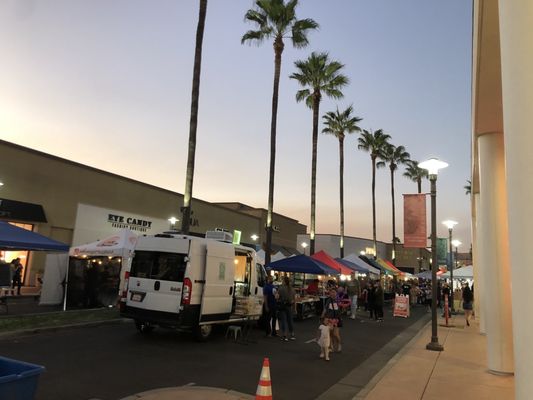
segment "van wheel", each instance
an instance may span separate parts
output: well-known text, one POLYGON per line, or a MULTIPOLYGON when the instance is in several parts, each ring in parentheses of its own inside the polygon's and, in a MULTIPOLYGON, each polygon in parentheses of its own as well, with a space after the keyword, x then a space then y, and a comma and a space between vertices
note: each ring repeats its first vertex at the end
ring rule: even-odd
POLYGON ((144 334, 152 332, 154 330, 155 326, 154 326, 148 322, 136 320, 135 323, 135 325, 138 331, 144 334))
POLYGON ((198 325, 195 330, 195 335, 197 340, 202 341, 207 341, 210 336, 211 336, 213 329, 213 325, 207 325, 203 324, 205 325, 198 325))

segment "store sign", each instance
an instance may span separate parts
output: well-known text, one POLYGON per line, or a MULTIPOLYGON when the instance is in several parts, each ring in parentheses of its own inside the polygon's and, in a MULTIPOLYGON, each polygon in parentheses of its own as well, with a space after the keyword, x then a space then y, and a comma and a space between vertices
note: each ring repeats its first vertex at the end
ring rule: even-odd
POLYGON ((72 243, 75 245, 80 245, 97 241, 116 234, 123 229, 128 229, 138 235, 147 234, 155 234, 163 232, 169 229, 169 220, 161 218, 156 218, 152 216, 137 214, 127 211, 98 207, 85 204, 78 204, 75 226, 72 243))
POLYGON ((130 216, 118 215, 112 214, 108 214, 107 222, 111 224, 113 228, 127 228, 131 230, 141 232, 145 232, 152 227, 152 221, 148 220, 141 219, 130 216))

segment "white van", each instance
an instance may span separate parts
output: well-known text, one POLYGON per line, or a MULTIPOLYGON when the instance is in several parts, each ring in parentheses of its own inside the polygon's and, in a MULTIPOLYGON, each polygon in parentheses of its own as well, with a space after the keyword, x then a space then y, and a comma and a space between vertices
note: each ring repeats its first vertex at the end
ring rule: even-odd
POLYGON ((121 315, 135 320, 137 329, 142 332, 150 332, 155 326, 193 331, 200 340, 206 340, 212 332, 213 325, 253 319, 257 319, 261 313, 263 298, 262 288, 266 280, 266 274, 262 265, 257 262, 256 253, 252 248, 231 244, 231 233, 215 231, 206 233, 206 239, 172 232, 167 232, 153 236, 143 236, 138 239, 127 280, 121 306, 121 315))

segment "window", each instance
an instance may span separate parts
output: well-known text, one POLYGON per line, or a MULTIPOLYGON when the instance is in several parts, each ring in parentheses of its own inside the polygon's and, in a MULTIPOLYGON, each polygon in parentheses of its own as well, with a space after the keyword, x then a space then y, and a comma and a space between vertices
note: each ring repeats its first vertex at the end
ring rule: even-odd
POLYGON ((256 262, 257 281, 257 285, 260 287, 264 287, 266 280, 267 277, 266 272, 261 264, 257 263, 256 262))
POLYGON ((170 281, 175 281, 182 282, 184 278, 186 267, 186 254, 181 254, 160 252, 140 251, 136 251, 132 263, 130 276, 140 278, 170 281))

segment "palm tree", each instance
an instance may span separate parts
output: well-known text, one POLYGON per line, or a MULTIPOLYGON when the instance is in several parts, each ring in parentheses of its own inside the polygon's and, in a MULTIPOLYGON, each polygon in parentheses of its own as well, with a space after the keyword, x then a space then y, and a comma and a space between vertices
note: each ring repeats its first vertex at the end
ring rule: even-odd
POLYGON ((352 116, 353 107, 349 106, 346 110, 341 113, 337 107, 336 112, 327 112, 323 117, 325 128, 321 131, 324 133, 334 135, 339 140, 339 149, 340 197, 340 257, 344 258, 344 185, 343 181, 344 175, 344 143, 345 135, 355 132, 360 132, 361 128, 356 124, 362 120, 362 118, 352 116))
POLYGON ((339 99, 343 97, 342 88, 347 85, 349 81, 347 77, 339 72, 345 66, 339 62, 333 60, 329 60, 328 54, 324 52, 320 53, 313 52, 305 61, 299 60, 294 63, 298 72, 292 74, 290 78, 296 80, 304 89, 298 91, 296 95, 297 102, 305 101, 307 106, 313 109, 312 150, 311 193, 310 253, 314 255, 315 245, 315 217, 316 195, 316 172, 317 152, 319 113, 320 102, 323 94, 334 99, 339 99))
POLYGON ((274 80, 272 100, 270 147, 270 158, 269 187, 266 228, 265 265, 270 264, 272 241, 272 228, 274 193, 277 120, 278 99, 281 64, 281 58, 284 48, 284 38, 289 36, 294 47, 302 48, 308 45, 307 32, 318 28, 318 24, 312 19, 296 20, 295 10, 299 0, 291 0, 286 3, 282 0, 256 0, 256 9, 249 9, 245 15, 245 19, 256 24, 258 29, 246 32, 241 39, 242 44, 246 42, 259 44, 268 39, 274 39, 273 45, 275 57, 274 62, 274 80))
POLYGON ((467 185, 464 186, 465 192, 466 195, 470 195, 471 193, 471 180, 467 180, 467 185))
POLYGON ((372 206, 373 230, 374 259, 377 257, 376 223, 375 194, 375 179, 376 169, 385 166, 385 163, 382 161, 385 148, 389 145, 390 135, 383 132, 384 131, 380 129, 374 132, 365 130, 363 131, 358 139, 358 149, 366 151, 370 153, 372 165, 372 206))
POLYGON ((395 146, 391 144, 386 147, 384 154, 385 161, 389 163, 389 167, 391 176, 391 186, 392 208, 392 236, 393 254, 392 261, 393 265, 396 265, 396 235, 395 212, 395 203, 394 180, 394 173, 398 168, 399 165, 403 165, 407 163, 410 158, 410 154, 406 151, 404 146, 395 146))
MULTIPOLYGON (((406 169, 403 176, 417 183, 418 194, 422 194, 422 179, 428 177, 428 171, 417 166, 419 161, 409 160, 406 165, 406 169)), ((422 249, 419 249, 419 255, 418 259, 419 267, 419 271, 422 266, 422 249)))
POLYGON ((406 169, 403 176, 417 183, 418 193, 422 193, 422 188, 421 186, 423 178, 427 178, 428 174, 427 170, 422 168, 418 167, 418 162, 413 160, 409 160, 406 165, 406 169))
POLYGON ((203 39, 206 15, 207 7, 207 0, 200 0, 198 25, 197 26, 195 54, 193 72, 193 77, 191 103, 190 128, 189 134, 188 155, 185 189, 182 210, 182 226, 181 230, 184 234, 188 234, 190 229, 191 209, 195 159, 196 140, 198 113, 201 64, 203 39))

